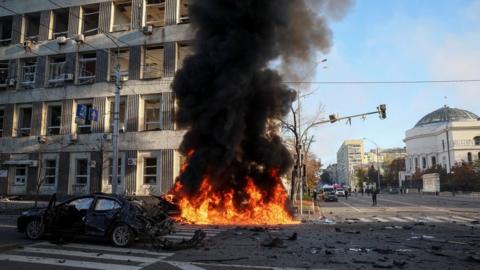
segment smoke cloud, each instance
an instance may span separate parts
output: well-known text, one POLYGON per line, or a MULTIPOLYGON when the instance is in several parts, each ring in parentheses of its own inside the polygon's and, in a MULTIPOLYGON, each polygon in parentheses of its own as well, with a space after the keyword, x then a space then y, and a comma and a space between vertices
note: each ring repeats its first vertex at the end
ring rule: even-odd
MULTIPOLYGON (((180 175, 179 180, 189 194, 193 195, 198 189, 204 177, 208 175, 216 190, 242 190, 246 183, 245 178, 254 179, 257 186, 267 191, 273 186, 275 180, 268 171, 275 170, 280 174, 285 174, 292 164, 292 159, 277 133, 278 125, 274 119, 280 119, 286 116, 295 97, 295 92, 282 82, 282 78, 278 72, 268 67, 272 60, 281 59, 283 63, 281 68, 284 73, 298 75, 296 70, 289 67, 311 62, 318 50, 326 53, 331 46, 332 34, 325 15, 315 13, 304 0, 199 0, 190 2, 190 20, 197 33, 194 43, 194 54, 186 59, 182 69, 178 71, 172 86, 177 98, 178 109, 176 119, 178 125, 188 130, 179 149, 185 154, 194 151, 189 157, 187 168, 180 175)), ((332 7, 334 1, 323 1, 323 12, 328 13, 334 10, 334 17, 338 17, 341 9, 332 7)), ((243 198, 241 194, 235 194, 235 200, 241 202, 243 198)), ((347 3, 351 1, 344 0, 339 2, 347 3)))

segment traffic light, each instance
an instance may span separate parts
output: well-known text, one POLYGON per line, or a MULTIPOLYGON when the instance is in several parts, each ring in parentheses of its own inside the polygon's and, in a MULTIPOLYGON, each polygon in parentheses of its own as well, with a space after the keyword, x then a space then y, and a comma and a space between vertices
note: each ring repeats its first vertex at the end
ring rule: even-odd
POLYGON ((386 105, 384 104, 382 104, 377 107, 377 108, 379 115, 380 119, 386 119, 387 115, 386 114, 386 105))

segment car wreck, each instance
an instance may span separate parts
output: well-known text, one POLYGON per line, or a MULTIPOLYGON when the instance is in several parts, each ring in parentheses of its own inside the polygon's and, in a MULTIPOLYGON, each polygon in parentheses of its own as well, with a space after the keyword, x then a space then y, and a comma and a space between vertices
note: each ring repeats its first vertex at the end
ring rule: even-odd
POLYGON ((46 208, 34 208, 24 212, 17 220, 17 231, 25 234, 28 239, 36 240, 48 235, 62 240, 66 237, 83 238, 98 238, 111 241, 114 246, 125 247, 138 239, 149 239, 154 247, 169 249, 185 248, 197 245, 205 237, 200 230, 189 242, 173 243, 161 237, 174 232, 174 221, 170 215, 174 216, 179 213, 178 208, 171 202, 163 197, 156 197, 160 202, 156 205, 147 207, 143 202, 122 196, 99 193, 89 195, 74 197, 58 204, 55 193, 51 198, 46 208))

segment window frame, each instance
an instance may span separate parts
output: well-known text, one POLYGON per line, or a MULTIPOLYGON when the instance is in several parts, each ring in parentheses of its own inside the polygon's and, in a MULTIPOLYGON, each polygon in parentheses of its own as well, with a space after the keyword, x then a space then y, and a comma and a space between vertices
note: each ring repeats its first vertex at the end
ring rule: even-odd
POLYGON ((26 137, 31 136, 32 131, 33 117, 33 106, 31 105, 21 105, 18 107, 17 116, 17 137, 26 137), (28 127, 24 125, 24 120, 25 112, 26 108, 30 110, 30 122, 28 127))
POLYGON ((5 114, 5 109, 2 107, 0 107, 0 137, 4 137, 4 130, 5 114))
MULTIPOLYGON (((13 27, 13 16, 4 16, 0 18, 0 22, 9 21, 10 29, 10 36, 9 38, 5 37, 3 39, 1 35, 0 37, 0 46, 6 46, 10 45, 12 41, 13 27)), ((5 31, 4 27, 4 23, 0 23, 2 30, 1 28, 2 36, 5 31)))
POLYGON ((91 134, 93 131, 93 121, 90 120, 90 112, 93 107, 93 100, 90 100, 86 101, 77 101, 75 109, 78 105, 86 105, 87 107, 87 116, 84 123, 78 123, 76 120, 76 133, 79 134, 91 134))
MULTIPOLYGON (((109 59, 110 79, 111 81, 115 81, 116 75, 116 69, 117 63, 116 58, 118 54, 118 58, 126 58, 126 66, 122 67, 121 63, 120 66, 120 76, 123 77, 127 76, 128 78, 129 73, 130 53, 130 49, 126 47, 118 49, 114 48, 110 49, 109 59)), ((117 62, 120 63, 120 61, 117 62)))
POLYGON ((90 36, 97 35, 99 32, 100 12, 100 6, 97 2, 97 4, 86 5, 81 7, 82 11, 81 22, 81 32, 85 37, 90 36), (86 25, 87 23, 86 16, 95 16, 96 14, 96 19, 95 19, 97 23, 96 27, 92 28, 88 28, 88 30, 86 30, 86 25), (96 9, 95 11, 87 12, 84 11, 87 9, 96 9))
POLYGON ((68 19, 69 15, 69 11, 68 8, 63 8, 65 9, 58 9, 52 10, 52 19, 51 38, 54 39, 55 39, 62 36, 67 37, 68 35, 68 25, 69 21, 68 19), (62 11, 67 13, 66 27, 66 30, 64 31, 57 32, 56 25, 57 27, 56 23, 58 19, 57 17, 62 11))
POLYGON ((163 105, 162 107, 163 101, 163 96, 161 95, 155 95, 153 96, 148 96, 144 97, 144 107, 143 105, 144 113, 143 112, 144 123, 143 130, 146 131, 158 131, 162 130, 161 128, 163 125, 163 105), (153 101, 158 101, 159 105, 158 112, 158 121, 148 121, 148 115, 147 111, 148 111, 147 107, 147 103, 153 101), (154 128, 152 129, 148 128, 149 125, 158 125, 158 128, 154 128))
MULTIPOLYGON (((126 129, 128 118, 128 103, 127 96, 121 96, 120 99, 119 123, 119 130, 122 131, 126 131, 126 129), (124 104, 124 111, 122 114, 122 104, 124 104), (122 118, 123 116, 123 120, 122 122, 122 118)), ((111 132, 113 131, 114 119, 114 102, 115 102, 114 98, 110 98, 109 100, 108 98, 109 104, 109 131, 111 132)))
POLYGON ((165 77, 165 70, 164 66, 165 60, 164 58, 165 46, 161 44, 153 45, 145 46, 142 55, 143 60, 142 61, 143 65, 142 74, 142 79, 148 80, 159 79, 165 77), (152 50, 161 50, 162 59, 162 63, 157 63, 158 68, 154 68, 155 60, 161 60, 155 57, 152 57, 152 50), (146 63, 150 61, 152 63, 146 63))
POLYGON ((25 186, 27 182, 28 172, 28 166, 24 165, 22 166, 15 166, 14 169, 14 181, 13 185, 16 186, 25 186), (18 175, 17 173, 19 169, 22 169, 26 172, 22 175, 18 175), (19 181, 19 179, 23 179, 23 181, 19 181))
POLYGON ((96 67, 97 57, 96 52, 86 52, 84 53, 80 53, 77 62, 78 68, 77 75, 78 73, 77 80, 77 84, 83 85, 84 84, 92 84, 96 82, 96 67), (87 75, 87 67, 90 62, 94 62, 94 73, 91 75, 87 75), (95 57, 91 57, 94 55, 95 53, 95 57), (87 56, 89 57, 84 57, 87 56))
POLYGON ((21 79, 20 84, 23 88, 28 89, 33 88, 35 84, 36 80, 36 73, 38 62, 37 58, 26 58, 21 60, 21 79))
POLYGON ((60 135, 62 123, 63 109, 63 107, 61 103, 50 103, 52 104, 47 104, 47 110, 46 129, 46 134, 49 136, 56 135, 60 135), (51 108, 53 107, 59 107, 60 111, 59 119, 60 121, 58 126, 53 126, 52 123, 52 113, 51 108), (57 130, 57 132, 52 132, 52 130, 57 130))
POLYGON ((41 13, 39 12, 34 12, 30 13, 24 14, 24 30, 23 37, 25 41, 29 40, 33 42, 38 42, 40 31, 41 13), (29 33, 31 29, 30 30, 30 25, 37 25, 37 32, 35 35, 31 35, 34 33, 29 33), (32 24, 31 21, 32 18, 38 18, 38 22, 36 24, 35 22, 32 24))
POLYGON ((116 32, 127 31, 131 30, 132 17, 133 8, 133 4, 131 0, 118 0, 113 2, 113 9, 112 18, 113 16, 112 23, 112 28, 111 32, 116 32), (130 13, 129 22, 127 23, 117 24, 116 19, 117 21, 117 8, 120 6, 127 6, 129 5, 130 7, 130 13))
POLYGON ((87 158, 81 157, 77 157, 75 160, 74 182, 73 184, 76 185, 81 185, 85 186, 88 185, 89 181, 89 159, 87 158), (86 161, 86 174, 80 174, 79 171, 79 161, 86 161), (80 178, 85 178, 86 181, 84 183, 77 180, 80 178))
POLYGON ((148 156, 143 157, 143 166, 142 170, 143 174, 143 180, 142 178, 143 185, 149 185, 151 186, 158 185, 159 181, 158 172, 159 170, 159 166, 158 162, 159 160, 157 156, 148 156), (155 174, 147 174, 146 172, 148 168, 155 168, 155 174), (154 183, 150 182, 147 182, 146 179, 148 177, 155 177, 155 181, 154 183), (151 165, 147 165, 147 160, 155 160, 155 166, 151 165))
MULTIPOLYGON (((164 0, 158 0, 162 2, 158 3, 149 3, 149 0, 145 0, 145 15, 144 13, 145 20, 145 25, 150 25, 153 27, 157 28, 165 27, 166 23, 166 1, 164 0), (156 7, 162 8, 163 6, 163 22, 159 20, 160 21, 148 21, 149 12, 150 8, 158 8, 156 7)), ((157 1, 155 0, 150 0, 153 1, 157 1)))
POLYGON ((58 158, 52 158, 46 157, 48 158, 44 158, 43 163, 44 161, 43 178, 44 180, 43 185, 48 186, 54 186, 57 184, 58 178, 58 158), (55 163, 55 167, 47 166, 49 161, 54 161, 55 163), (47 174, 48 170, 54 170, 55 174, 54 175, 50 174, 47 174), (47 181, 47 179, 51 179, 52 177, 54 181, 51 183, 47 181))

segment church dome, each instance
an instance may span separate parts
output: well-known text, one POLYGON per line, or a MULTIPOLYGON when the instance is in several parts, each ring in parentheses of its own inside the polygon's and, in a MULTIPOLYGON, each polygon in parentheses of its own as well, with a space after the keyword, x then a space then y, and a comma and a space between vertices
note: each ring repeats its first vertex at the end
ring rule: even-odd
POLYGON ((473 113, 466 110, 459 109, 455 108, 451 108, 447 106, 445 106, 424 116, 415 126, 416 127, 437 123, 443 123, 461 121, 471 121, 480 120, 480 117, 473 113))

